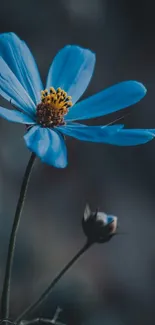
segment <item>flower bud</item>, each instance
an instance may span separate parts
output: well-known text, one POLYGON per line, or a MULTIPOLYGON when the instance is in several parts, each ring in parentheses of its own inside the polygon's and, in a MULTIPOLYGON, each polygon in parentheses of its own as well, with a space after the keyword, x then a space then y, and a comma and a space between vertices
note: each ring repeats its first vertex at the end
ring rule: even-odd
POLYGON ((83 220, 82 218, 82 224, 83 230, 89 242, 103 243, 109 241, 112 237, 112 236, 116 234, 117 226, 117 217, 105 214, 105 213, 97 211, 93 213, 90 209, 89 205, 87 204, 85 208, 83 220))

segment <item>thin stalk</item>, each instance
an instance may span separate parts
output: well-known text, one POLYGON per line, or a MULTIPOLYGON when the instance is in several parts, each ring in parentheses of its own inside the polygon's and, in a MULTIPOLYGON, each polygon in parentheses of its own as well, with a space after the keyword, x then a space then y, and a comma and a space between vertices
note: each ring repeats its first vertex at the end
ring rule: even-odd
POLYGON ((51 320, 52 319, 40 318, 36 318, 31 320, 26 321, 24 320, 20 322, 20 325, 28 325, 41 324, 56 325, 65 325, 64 323, 58 322, 53 321, 53 319, 51 320))
POLYGON ((37 318, 30 320, 23 320, 18 324, 21 325, 31 325, 43 323, 43 324, 52 325, 66 325, 63 323, 58 321, 59 315, 61 313, 62 309, 58 307, 57 307, 56 311, 54 315, 53 319, 44 318, 40 317, 42 318, 37 318))
POLYGON ((34 165, 35 158, 35 154, 33 153, 32 153, 25 172, 22 183, 19 197, 16 209, 14 220, 10 237, 8 250, 6 266, 4 280, 2 293, 1 308, 1 315, 2 319, 6 319, 6 321, 9 317, 10 293, 10 291, 11 279, 13 262, 14 256, 15 248, 17 233, 21 217, 22 210, 23 208, 27 190, 30 177, 33 165, 34 165))
POLYGON ((80 256, 84 254, 93 243, 89 242, 86 242, 86 243, 78 252, 69 262, 60 272, 54 279, 48 287, 39 298, 38 300, 33 303, 17 318, 15 322, 19 322, 24 319, 26 319, 28 318, 30 313, 34 312, 34 310, 38 308, 49 296, 51 292, 54 287, 59 281, 62 277, 72 266, 80 257, 80 256))

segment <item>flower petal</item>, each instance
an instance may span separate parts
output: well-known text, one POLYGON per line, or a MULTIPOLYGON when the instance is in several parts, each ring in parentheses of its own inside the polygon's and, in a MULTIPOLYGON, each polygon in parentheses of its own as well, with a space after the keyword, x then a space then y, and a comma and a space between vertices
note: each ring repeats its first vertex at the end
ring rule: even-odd
POLYGON ((11 110, 4 108, 0 106, 0 116, 4 118, 9 121, 14 122, 25 124, 35 124, 35 121, 29 116, 21 112, 15 110, 11 110))
POLYGON ((79 120, 92 118, 102 116, 119 110, 134 104, 144 97, 146 93, 146 88, 140 83, 136 81, 126 81, 115 85, 102 91, 97 94, 90 97, 89 98, 78 103, 70 109, 68 114, 66 116, 66 121, 73 120, 79 120))
POLYGON ((112 216, 107 215, 107 223, 110 223, 114 221, 114 217, 112 216))
POLYGON ((33 117, 35 116, 35 105, 23 87, 17 79, 16 77, 5 62, 1 56, 0 59, 0 93, 6 100, 11 101, 11 103, 15 105, 25 112, 33 117))
POLYGON ((109 137, 108 141, 106 142, 109 144, 121 146, 133 146, 137 145, 144 144, 152 140, 155 136, 155 134, 152 133, 151 130, 145 129, 122 129, 124 130, 119 130, 117 133, 109 137))
POLYGON ((4 60, 10 68, 22 85, 34 102, 35 104, 39 102, 40 100, 40 92, 43 88, 38 69, 35 61, 26 43, 19 39, 17 35, 13 33, 5 33, 0 35, 0 56, 2 56, 4 60))
POLYGON ((100 142, 107 143, 108 140, 111 135, 115 135, 117 131, 118 131, 125 125, 99 126, 88 126, 80 124, 80 125, 75 126, 75 124, 71 125, 72 124, 61 127, 56 128, 61 131, 64 134, 75 138, 83 141, 100 142))
POLYGON ((73 104, 80 98, 86 89, 89 83, 92 76, 95 64, 95 54, 89 50, 82 48, 78 46, 68 45, 58 52, 54 59, 52 64, 49 70, 47 81, 47 88, 52 87, 56 88, 60 87, 68 93, 68 95, 72 96, 72 100, 73 104))
POLYGON ((82 124, 75 126, 75 123, 73 126, 70 124, 63 127, 58 127, 58 128, 63 134, 79 139, 79 140, 95 142, 104 143, 122 146, 128 146, 137 145, 141 144, 146 143, 151 140, 155 137, 155 131, 153 135, 152 129, 151 131, 147 129, 122 129, 124 125, 115 125, 107 126, 109 125, 101 126, 87 126, 83 125, 81 128, 82 124))
POLYGON ((48 128, 42 128, 38 126, 34 126, 26 133, 24 137, 27 147, 38 156, 44 163, 54 166, 58 168, 62 168, 66 167, 67 163, 67 152, 65 143, 61 135, 57 132, 48 128))

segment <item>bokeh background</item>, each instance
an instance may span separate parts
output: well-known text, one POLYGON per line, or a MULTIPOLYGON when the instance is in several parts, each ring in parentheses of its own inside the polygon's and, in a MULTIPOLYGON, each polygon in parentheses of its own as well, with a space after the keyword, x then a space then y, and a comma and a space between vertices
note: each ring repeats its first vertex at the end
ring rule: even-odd
MULTIPOLYGON (((59 319, 68 325, 120 325, 151 325, 155 324, 155 199, 155 140, 143 146, 133 147, 117 147, 108 145, 82 142, 67 138, 69 164, 65 170, 58 170, 43 164, 38 160, 35 165, 28 193, 18 236, 13 272, 11 303, 11 318, 15 317, 29 304, 38 297, 57 273, 84 243, 85 239, 81 226, 81 220, 86 202, 94 209, 99 206, 101 210, 119 216, 119 230, 128 234, 117 236, 106 245, 96 245, 70 270, 57 286, 50 297, 32 317, 39 316, 52 317, 58 305, 63 309, 59 319)), ((150 0, 54 0, 21 0, 7 1, 1 0, 0 32, 13 31, 26 41, 34 54, 44 81, 50 64, 57 51, 66 44, 77 44, 92 49, 97 55, 96 69, 89 87, 82 98, 84 98, 120 81, 134 79, 143 82, 148 89, 148 94, 141 102, 131 108, 103 118, 92 120, 92 124, 108 123, 127 113, 123 120, 127 127, 140 128, 155 128, 155 35, 154 2, 150 0)), ((0 124, 0 287, 1 291, 5 267, 9 236, 22 178, 30 154, 23 141, 24 127, 1 119, 0 124)), ((0 105, 6 103, 1 98, 0 105)))

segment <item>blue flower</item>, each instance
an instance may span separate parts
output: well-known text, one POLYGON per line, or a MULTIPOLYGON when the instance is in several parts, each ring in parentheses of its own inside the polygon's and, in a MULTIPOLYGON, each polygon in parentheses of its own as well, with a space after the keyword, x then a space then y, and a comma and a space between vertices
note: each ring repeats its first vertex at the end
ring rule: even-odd
POLYGON ((27 147, 39 157, 44 162, 55 167, 64 168, 67 164, 67 151, 63 135, 71 136, 80 140, 104 143, 125 146, 145 143, 152 139, 154 135, 152 130, 127 130, 123 129, 123 125, 99 126, 88 126, 78 123, 74 121, 102 116, 124 108, 134 104, 144 97, 146 93, 146 89, 141 83, 134 81, 128 81, 122 82, 111 87, 76 104, 86 89, 92 76, 95 64, 95 54, 89 50, 78 46, 68 45, 58 52, 51 65, 48 74, 45 91, 42 83, 35 60, 25 42, 21 40, 13 33, 0 34, 0 94, 13 105, 15 109, 11 110, 0 107, 0 116, 10 121, 22 123, 27 126, 27 131, 24 137, 27 147))

